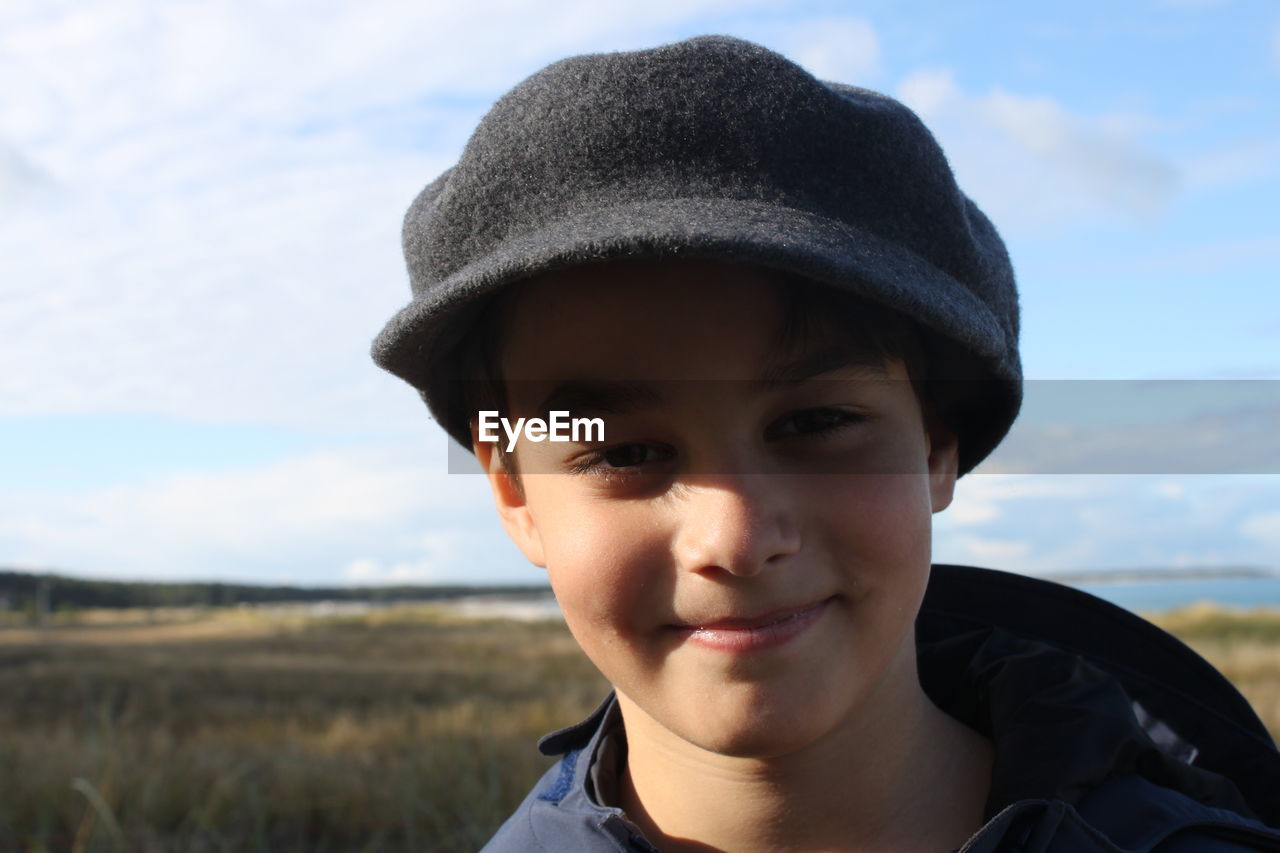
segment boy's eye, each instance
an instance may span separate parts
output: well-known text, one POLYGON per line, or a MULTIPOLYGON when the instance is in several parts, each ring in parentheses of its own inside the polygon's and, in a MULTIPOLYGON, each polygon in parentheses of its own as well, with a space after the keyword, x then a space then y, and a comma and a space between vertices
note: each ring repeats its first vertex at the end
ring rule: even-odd
POLYGON ((801 410, 790 413, 770 426, 766 433, 766 438, 773 439, 804 435, 822 435, 842 429, 864 421, 866 416, 858 412, 839 408, 823 407, 801 410))
POLYGON ((631 470, 640 470, 672 459, 673 451, 660 445, 641 443, 631 443, 597 451, 586 456, 573 465, 573 470, 578 473, 594 473, 609 474, 631 470))
POLYGON ((636 443, 613 448, 600 454, 600 460, 611 467, 618 468, 633 467, 657 460, 658 454, 656 448, 650 445, 636 443))

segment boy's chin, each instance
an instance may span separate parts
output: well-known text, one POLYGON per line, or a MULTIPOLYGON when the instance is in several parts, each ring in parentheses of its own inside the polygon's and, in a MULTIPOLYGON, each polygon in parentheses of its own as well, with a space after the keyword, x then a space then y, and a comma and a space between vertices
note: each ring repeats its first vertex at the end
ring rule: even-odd
POLYGON ((756 725, 729 732, 717 731, 696 745, 709 752, 726 757, 760 760, 775 760, 798 754, 821 739, 820 735, 806 736, 804 732, 795 730, 781 731, 775 728, 763 728, 756 725))
POLYGON ((774 759, 798 753, 820 742, 840 726, 847 715, 831 705, 831 694, 814 695, 796 691, 782 696, 765 691, 727 687, 688 712, 663 724, 681 739, 708 752, 736 758, 774 759))

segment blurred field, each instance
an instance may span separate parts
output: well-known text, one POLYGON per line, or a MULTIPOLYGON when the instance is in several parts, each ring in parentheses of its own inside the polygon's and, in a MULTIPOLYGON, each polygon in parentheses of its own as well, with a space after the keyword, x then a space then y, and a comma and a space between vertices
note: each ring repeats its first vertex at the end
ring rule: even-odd
MULTIPOLYGON (((445 608, 418 606, 322 620, 281 611, 187 611, 84 614, 43 631, 6 627, 0 637, 0 851, 474 851, 480 847, 547 765, 532 746, 539 735, 587 715, 608 689, 578 651, 561 623, 460 619, 445 608)), ((1241 688, 1276 736, 1280 734, 1280 612, 1241 614, 1195 607, 1157 619, 1220 667, 1241 688)))
POLYGON ((588 714, 608 690, 559 623, 459 620, 440 609, 420 607, 384 611, 353 618, 312 619, 247 612, 166 615, 170 622, 151 623, 142 613, 82 627, 0 632, 0 850, 285 851, 477 850, 547 765, 532 746, 538 735, 588 714))
POLYGON ((1170 613, 1149 615, 1151 620, 1184 641, 1219 669, 1249 701, 1276 742, 1280 744, 1280 610, 1231 610, 1208 605, 1194 605, 1170 613))

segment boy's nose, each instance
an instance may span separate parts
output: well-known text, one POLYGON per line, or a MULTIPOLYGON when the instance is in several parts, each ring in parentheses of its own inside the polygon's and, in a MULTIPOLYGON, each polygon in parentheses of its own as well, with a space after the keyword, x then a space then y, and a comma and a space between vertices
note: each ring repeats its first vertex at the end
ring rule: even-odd
POLYGON ((676 559, 682 569, 694 572, 724 572, 743 577, 752 576, 798 552, 800 547, 800 527, 778 474, 735 474, 731 475, 702 475, 687 485, 679 510, 679 526, 674 545, 676 559))

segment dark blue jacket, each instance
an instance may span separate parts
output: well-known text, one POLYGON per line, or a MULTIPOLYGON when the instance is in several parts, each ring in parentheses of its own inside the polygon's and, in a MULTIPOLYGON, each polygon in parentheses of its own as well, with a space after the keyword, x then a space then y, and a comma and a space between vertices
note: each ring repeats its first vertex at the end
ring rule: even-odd
MULTIPOLYGON (((965 567, 935 566, 916 630, 921 684, 939 707, 991 738, 996 751, 985 825, 961 849, 967 853, 1139 853, 1279 851, 1280 817, 1280 754, 1246 702, 1219 673, 1174 638, 1129 613, 1076 590, 1015 575, 965 567)), ((485 853, 655 851, 620 809, 598 804, 593 776, 606 766, 620 715, 612 695, 586 721, 544 737, 538 746, 545 755, 562 755, 484 849, 485 853)))

